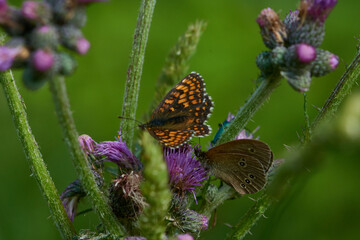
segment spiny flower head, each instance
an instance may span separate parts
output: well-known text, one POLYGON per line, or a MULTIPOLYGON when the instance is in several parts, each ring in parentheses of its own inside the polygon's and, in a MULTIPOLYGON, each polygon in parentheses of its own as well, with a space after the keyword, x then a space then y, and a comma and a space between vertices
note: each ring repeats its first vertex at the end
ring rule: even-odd
POLYGON ((286 33, 285 28, 277 13, 273 10, 270 8, 266 8, 268 9, 263 9, 256 20, 261 30, 261 35, 266 46, 272 49, 278 46, 282 46, 284 43, 285 38, 286 40, 286 33))
POLYGON ((121 132, 119 132, 119 134, 115 141, 108 141, 100 142, 100 143, 96 145, 96 148, 95 155, 102 156, 106 157, 103 160, 115 162, 119 167, 124 168, 130 170, 138 171, 142 169, 142 164, 129 149, 126 144, 122 139, 121 136, 121 132))
POLYGON ((202 186, 201 182, 208 178, 208 170, 204 168, 201 164, 193 155, 194 149, 190 146, 183 146, 177 149, 165 148, 164 153, 165 159, 168 167, 169 175, 169 179, 170 185, 173 191, 178 194, 182 195, 186 192, 191 192, 196 200, 195 193, 195 187, 202 186))
POLYGON ((300 12, 308 17, 313 18, 311 19, 315 21, 317 20, 321 22, 324 22, 328 16, 331 11, 337 3, 337 0, 302 0, 300 6, 300 12))
POLYGON ((78 140, 82 149, 85 154, 90 154, 94 153, 95 149, 97 143, 88 135, 84 134, 83 134, 78 137, 78 140))

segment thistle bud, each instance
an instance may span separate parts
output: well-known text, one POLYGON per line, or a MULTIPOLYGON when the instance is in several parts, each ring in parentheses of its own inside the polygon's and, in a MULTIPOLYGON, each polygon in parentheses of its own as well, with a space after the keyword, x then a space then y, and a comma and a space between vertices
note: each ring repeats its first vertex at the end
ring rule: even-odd
POLYGON ((51 12, 50 8, 47 4, 43 2, 29 1, 25 1, 22 6, 21 9, 21 13, 23 17, 23 18, 32 23, 36 23, 40 22, 44 24, 49 22, 51 17, 51 12))
POLYGON ((77 64, 74 58, 68 54, 63 52, 59 54, 58 53, 57 59, 59 66, 59 73, 65 76, 67 76, 73 73, 77 66, 77 64))
POLYGON ((69 24, 73 25, 78 28, 81 28, 85 26, 87 19, 86 11, 86 7, 84 6, 78 6, 78 7, 74 9, 74 13, 72 17, 69 21, 69 24))
POLYGON ((271 51, 263 51, 258 55, 256 59, 256 63, 258 67, 263 73, 268 74, 272 73, 274 68, 273 65, 272 59, 272 55, 271 51))
POLYGON ((272 59, 271 57, 274 66, 284 67, 283 66, 285 65, 285 60, 284 58, 287 51, 287 48, 283 47, 277 47, 272 50, 272 59))
POLYGON ((57 31, 55 27, 48 25, 44 25, 42 26, 37 28, 33 30, 30 36, 30 43, 32 47, 36 49, 41 48, 51 48, 55 49, 58 46, 59 42, 59 36, 57 31))
POLYGON ((339 57, 334 54, 328 51, 321 49, 317 49, 317 55, 316 59, 312 63, 311 68, 311 72, 312 76, 314 76, 318 77, 323 76, 329 73, 337 68, 339 61, 339 57))
POLYGON ((284 56, 285 61, 285 65, 288 67, 297 67, 295 68, 303 67, 307 65, 316 58, 316 49, 312 46, 307 44, 301 43, 302 44, 298 44, 290 46, 284 56))
POLYGON ((88 50, 90 46, 90 44, 83 36, 81 31, 77 28, 73 26, 65 26, 60 29, 61 40, 65 47, 69 48, 71 50, 75 51, 80 54, 85 54, 88 50))
POLYGON ((272 49, 278 46, 282 46, 283 45, 286 38, 286 33, 285 28, 278 15, 275 11, 269 8, 262 10, 257 19, 258 20, 256 20, 261 30, 261 34, 265 45, 269 48, 272 49))
POLYGON ((55 60, 53 52, 47 49, 47 50, 40 49, 35 51, 32 57, 32 64, 34 68, 35 69, 40 72, 45 72, 49 70, 53 67, 55 60))

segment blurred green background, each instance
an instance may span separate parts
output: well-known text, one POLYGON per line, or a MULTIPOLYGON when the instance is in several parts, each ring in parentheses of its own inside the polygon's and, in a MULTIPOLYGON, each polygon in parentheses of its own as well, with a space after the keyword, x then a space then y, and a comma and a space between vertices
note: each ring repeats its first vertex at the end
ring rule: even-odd
MULTIPOLYGON (((150 32, 142 78, 137 115, 138 120, 148 108, 154 94, 154 85, 170 49, 189 24, 198 19, 208 21, 208 27, 201 39, 198 49, 190 63, 190 71, 197 71, 203 76, 207 84, 207 90, 215 102, 215 109, 209 122, 213 129, 226 118, 228 112, 236 112, 253 90, 258 71, 255 64, 255 58, 260 51, 265 50, 255 20, 261 9, 271 7, 284 17, 289 10, 297 8, 298 0, 229 0, 219 1, 197 0, 158 0, 150 32)), ((97 141, 112 140, 118 131, 123 97, 129 55, 140 1, 112 0, 90 6, 88 10, 88 22, 83 32, 91 43, 91 49, 85 57, 78 57, 79 67, 74 75, 66 80, 73 112, 79 132, 89 134, 97 141)), ((327 161, 318 169, 310 171, 306 181, 297 183, 292 189, 293 195, 279 206, 271 208, 252 230, 252 235, 248 235, 246 239, 354 239, 360 236, 360 195, 358 185, 360 181, 360 156, 350 158, 334 158, 327 161)), ((0 192, 0 239, 61 239, 50 218, 48 208, 38 189, 35 179, 31 177, 27 162, 16 134, 6 101, 1 90, 0 97, 0 192)), ((16 71, 15 76, 27 109, 29 120, 49 170, 60 192, 77 177, 63 141, 61 131, 57 123, 53 103, 47 86, 36 92, 25 90, 20 79, 21 72, 16 71)), ((321 106, 355 54, 360 20, 360 0, 346 0, 338 3, 326 23, 326 38, 321 47, 340 56, 340 64, 336 71, 322 78, 314 79, 308 97, 311 119, 317 114, 313 106, 321 106)), ((304 125, 303 96, 292 90, 284 80, 271 98, 256 114, 248 126, 251 130, 261 125, 257 135, 271 146, 277 159, 287 154, 284 145, 298 144, 298 137, 304 125)), ((217 226, 203 233, 202 239, 222 239, 229 230, 229 225, 234 225, 254 202, 247 197, 230 201, 217 210, 217 226)), ((95 228, 98 222, 93 212, 75 219, 75 228, 95 228)), ((21 0, 9 0, 10 4, 21 5, 21 0)), ((79 210, 89 207, 89 203, 84 201, 79 210)), ((211 137, 200 140, 206 145, 211 137)))

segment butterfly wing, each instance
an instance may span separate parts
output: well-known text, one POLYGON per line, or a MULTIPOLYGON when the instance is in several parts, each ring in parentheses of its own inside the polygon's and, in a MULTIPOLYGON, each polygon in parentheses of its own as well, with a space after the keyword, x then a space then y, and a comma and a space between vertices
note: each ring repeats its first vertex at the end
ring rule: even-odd
POLYGON ((153 130, 149 130, 149 133, 156 139, 163 144, 169 147, 175 147, 181 145, 181 144, 190 140, 194 132, 190 131, 186 131, 174 130, 164 129, 158 130, 160 129, 155 129, 153 130))
POLYGON ((264 187, 266 183, 266 174, 270 165, 271 165, 273 156, 271 150, 266 144, 256 140, 246 139, 242 139, 225 143, 210 149, 206 154, 207 163, 215 175, 228 184, 234 187, 236 191, 242 194, 247 194, 256 193, 264 187))
POLYGON ((205 89, 205 84, 202 78, 198 73, 193 72, 188 75, 173 88, 171 89, 159 104, 152 114, 152 119, 157 119, 162 117, 165 115, 168 117, 175 116, 180 113, 185 111, 185 109, 195 105, 200 105, 203 101, 206 94, 205 89))
POLYGON ((262 164, 265 171, 266 172, 268 171, 272 164, 273 160, 273 154, 269 146, 265 143, 261 141, 253 139, 241 139, 237 140, 233 140, 217 146, 211 149, 214 152, 225 153, 232 152, 230 153, 235 153, 244 154, 255 158, 262 164))
POLYGON ((202 78, 199 74, 193 72, 187 76, 181 81, 167 94, 154 111, 150 121, 145 125, 150 134, 166 146, 175 147, 190 140, 193 135, 198 136, 205 136, 211 133, 211 128, 205 122, 211 112, 213 104, 210 97, 206 93, 205 88, 205 84, 202 78))
POLYGON ((266 175, 262 165, 257 159, 249 156, 240 154, 238 153, 234 154, 228 153, 219 153, 211 154, 207 153, 209 159, 208 164, 215 176, 216 176, 228 184, 234 187, 235 190, 241 194, 248 194, 255 193, 259 191, 265 186, 266 182, 266 175))

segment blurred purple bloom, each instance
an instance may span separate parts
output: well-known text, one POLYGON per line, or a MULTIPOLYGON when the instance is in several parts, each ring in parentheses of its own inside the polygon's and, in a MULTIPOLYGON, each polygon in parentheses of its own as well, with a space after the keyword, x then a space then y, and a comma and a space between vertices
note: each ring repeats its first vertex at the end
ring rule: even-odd
POLYGON ((125 237, 124 240, 146 240, 146 238, 145 237, 137 236, 128 236, 130 237, 125 237))
POLYGON ((130 170, 133 170, 138 171, 142 169, 142 165, 140 161, 136 158, 128 148, 126 144, 121 138, 121 134, 119 131, 119 135, 116 139, 116 141, 108 141, 100 142, 100 143, 96 145, 95 151, 94 155, 103 155, 107 158, 103 159, 107 161, 112 161, 120 167, 124 167, 130 170))
POLYGON ((87 53, 90 47, 90 42, 86 39, 82 37, 76 40, 76 49, 79 54, 83 55, 87 53))
POLYGON ((85 134, 84 134, 80 136, 79 135, 78 140, 82 149, 85 154, 91 154, 95 151, 95 147, 96 143, 91 137, 85 134))
POLYGON ((48 33, 51 29, 51 27, 47 25, 44 25, 40 27, 39 26, 38 31, 41 33, 48 33))
POLYGON ((324 22, 326 19, 328 15, 337 3, 337 0, 303 0, 302 2, 307 8, 307 15, 311 16, 314 20, 318 20, 322 22, 324 22))
POLYGON ((0 46, 0 71, 5 71, 12 67, 13 62, 20 50, 20 48, 9 48, 5 46, 0 46))
POLYGON ((35 69, 41 72, 44 72, 48 70, 53 66, 55 61, 53 53, 51 51, 39 49, 40 50, 35 51, 34 55, 33 53, 32 63, 35 69))
POLYGON ((4 13, 8 10, 8 5, 6 0, 0 0, 0 15, 4 13))
POLYGON ((339 61, 339 59, 337 55, 333 54, 332 54, 330 58, 329 63, 332 69, 333 70, 337 68, 339 61))
POLYGON ((193 240, 194 239, 191 235, 186 233, 187 234, 181 234, 177 235, 177 239, 180 240, 193 240))
POLYGON ((252 133, 247 131, 247 130, 244 129, 239 132, 239 133, 235 138, 236 140, 243 139, 259 139, 257 138, 259 137, 255 138, 253 134, 254 133, 260 128, 258 126, 252 133))
POLYGON ((39 4, 40 4, 39 2, 31 1, 24 1, 21 8, 21 12, 24 18, 33 20, 38 18, 39 4))
POLYGON ((165 158, 168 168, 170 185, 175 192, 185 193, 187 191, 193 193, 195 199, 196 201, 195 190, 195 186, 202 186, 201 182, 208 178, 208 170, 203 167, 199 161, 197 161, 193 155, 193 148, 190 146, 183 146, 177 149, 165 148, 164 153, 165 158))
POLYGON ((308 63, 314 60, 315 60, 316 56, 316 50, 313 46, 303 43, 296 45, 296 53, 298 57, 298 60, 303 63, 308 63))

